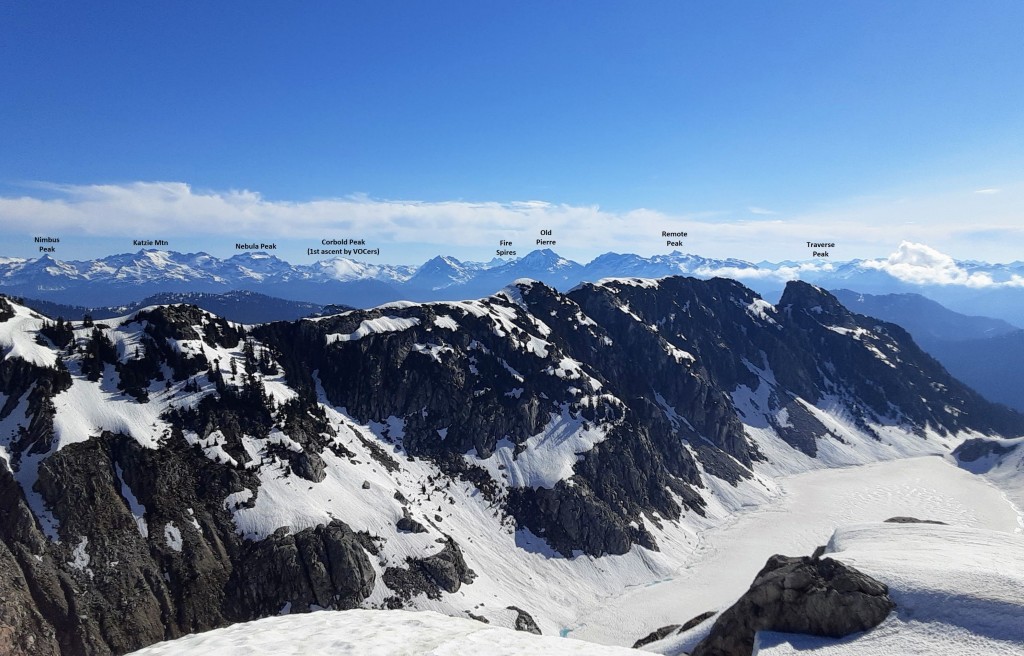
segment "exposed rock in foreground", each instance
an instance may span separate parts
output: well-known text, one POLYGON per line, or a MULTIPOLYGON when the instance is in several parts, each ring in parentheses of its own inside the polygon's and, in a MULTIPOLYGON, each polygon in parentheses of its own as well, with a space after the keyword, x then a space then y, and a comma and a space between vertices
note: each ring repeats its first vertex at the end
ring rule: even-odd
POLYGON ((839 638, 875 627, 882 622, 895 607, 895 603, 889 598, 887 586, 847 565, 829 558, 793 557, 775 555, 770 558, 748 591, 718 618, 707 637, 696 647, 692 656, 748 656, 752 654, 755 635, 757 631, 773 631, 839 638))

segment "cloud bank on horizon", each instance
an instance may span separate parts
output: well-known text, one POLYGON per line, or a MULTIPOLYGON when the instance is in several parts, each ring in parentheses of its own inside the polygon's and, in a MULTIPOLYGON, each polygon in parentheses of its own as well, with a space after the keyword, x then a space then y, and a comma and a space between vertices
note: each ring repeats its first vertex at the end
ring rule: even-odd
POLYGON ((1019 258, 1014 244, 1024 239, 1024 183, 994 189, 953 191, 937 196, 893 199, 861 198, 839 205, 792 214, 751 206, 734 212, 713 210, 676 216, 645 207, 617 212, 597 207, 551 203, 539 200, 500 202, 387 200, 358 195, 299 201, 268 199, 252 190, 198 190, 183 182, 140 182, 78 185, 35 184, 32 194, 0 196, 0 229, 10 235, 37 235, 40 231, 95 238, 152 237, 173 236, 177 245, 185 241, 226 244, 237 239, 317 240, 342 236, 389 244, 390 261, 408 263, 416 256, 402 257, 403 252, 431 248, 437 253, 461 254, 489 252, 502 238, 513 242, 520 256, 532 249, 540 229, 552 230, 559 253, 581 260, 609 251, 647 255, 681 250, 709 257, 764 261, 809 260, 808 240, 836 243, 831 261, 878 258, 899 243, 899 251, 870 265, 908 282, 985 286, 994 281, 959 268, 948 251, 963 259, 1005 261, 1019 258), (668 248, 661 231, 687 231, 683 248, 668 248))
POLYGON ((971 271, 948 255, 926 245, 902 241, 897 251, 884 260, 867 260, 861 263, 861 267, 883 271, 901 281, 917 285, 959 285, 975 288, 1000 287, 1024 287, 1024 277, 1017 274, 1011 274, 1004 280, 996 280, 991 273, 986 271, 971 271))

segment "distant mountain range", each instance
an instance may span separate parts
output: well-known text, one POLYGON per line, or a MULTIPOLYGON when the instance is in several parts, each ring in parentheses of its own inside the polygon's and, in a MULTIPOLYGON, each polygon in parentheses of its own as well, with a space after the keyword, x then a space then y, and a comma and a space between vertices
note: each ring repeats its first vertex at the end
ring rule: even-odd
POLYGON ((282 299, 250 291, 236 290, 222 293, 194 292, 167 292, 151 295, 139 301, 120 305, 91 307, 79 305, 71 305, 36 299, 23 299, 26 306, 50 317, 59 317, 71 320, 80 320, 86 315, 96 320, 125 316, 143 308, 158 305, 186 304, 194 305, 232 321, 249 324, 294 320, 326 313, 336 313, 353 308, 348 306, 336 305, 325 306, 320 304, 282 299))
POLYGON ((988 339, 1020 331, 1017 327, 1003 320, 982 316, 970 316, 953 311, 942 305, 919 294, 908 293, 880 295, 873 295, 844 289, 830 290, 844 305, 853 311, 895 323, 906 329, 922 347, 929 348, 939 342, 988 339))
MULTIPOLYGON (((699 278, 725 277, 739 280, 769 299, 778 298, 787 280, 799 279, 824 287, 853 289, 860 293, 879 294, 917 292, 960 312, 996 317, 1024 326, 1024 263, 995 264, 971 261, 915 259, 915 253, 905 253, 905 261, 872 260, 753 263, 736 259, 713 259, 677 252, 649 257, 632 254, 606 253, 583 265, 546 249, 533 251, 518 259, 465 262, 449 256, 437 256, 418 266, 365 263, 341 257, 297 265, 263 252, 245 253, 222 259, 207 254, 149 250, 86 261, 60 261, 47 256, 36 259, 0 258, 0 292, 57 303, 96 307, 126 305, 155 294, 170 292, 211 293, 245 290, 298 302, 369 307, 396 300, 429 301, 474 298, 490 294, 521 278, 540 280, 563 292, 582 282, 629 277, 656 278, 672 275, 686 275, 699 278)), ((925 255, 942 255, 928 250, 925 255)))

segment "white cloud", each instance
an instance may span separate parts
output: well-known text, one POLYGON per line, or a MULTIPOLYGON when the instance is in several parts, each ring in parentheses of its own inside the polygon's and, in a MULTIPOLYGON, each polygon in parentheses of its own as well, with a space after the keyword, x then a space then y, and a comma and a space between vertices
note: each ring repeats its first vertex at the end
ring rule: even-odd
POLYGON ((567 205, 538 200, 507 202, 437 201, 373 199, 364 195, 299 201, 267 199, 254 190, 198 190, 183 182, 138 182, 123 184, 83 185, 39 185, 35 195, 0 196, 0 230, 7 234, 35 235, 42 229, 71 237, 79 235, 119 238, 172 238, 177 249, 190 238, 237 240, 295 240, 358 236, 378 244, 392 244, 388 252, 400 261, 402 248, 426 247, 437 252, 489 252, 502 239, 513 239, 515 249, 531 250, 540 229, 552 229, 559 253, 581 261, 607 251, 630 252, 646 255, 671 251, 661 231, 688 231, 683 250, 711 257, 750 260, 807 260, 806 241, 834 242, 833 260, 877 257, 901 241, 926 243, 964 259, 1019 259, 1018 245, 1024 237, 1024 184, 1003 185, 998 195, 976 195, 969 189, 913 198, 868 198, 837 203, 783 218, 761 207, 747 208, 757 216, 736 220, 734 212, 700 212, 672 214, 645 208, 612 213, 596 205, 567 205))
POLYGON ((777 215, 778 212, 764 208, 756 206, 751 206, 747 208, 750 213, 757 215, 777 215))
POLYGON ((903 241, 897 251, 884 260, 871 260, 862 262, 861 267, 883 271, 902 281, 919 285, 961 285, 974 288, 1002 286, 1024 287, 1024 278, 1014 275, 1007 280, 996 282, 988 272, 970 272, 958 264, 952 257, 926 245, 903 241))
POLYGON ((695 269, 692 273, 700 277, 721 277, 742 280, 754 280, 783 282, 800 279, 804 277, 813 279, 817 276, 829 274, 835 270, 835 265, 822 260, 815 260, 792 265, 780 266, 776 268, 732 267, 710 267, 706 266, 695 269))
POLYGON ((1000 189, 996 188, 985 188, 981 189, 977 189, 974 193, 979 194, 994 194, 999 193, 1000 189))
POLYGON ((377 200, 362 196, 322 199, 298 202, 269 200, 250 190, 198 191, 183 182, 137 182, 124 185, 49 185, 56 198, 0 197, 0 224, 5 230, 34 232, 43 224, 50 229, 82 234, 114 236, 137 233, 158 234, 173 226, 174 233, 186 235, 228 235, 240 237, 318 237, 339 232, 382 237, 400 241, 423 241, 428 234, 441 243, 470 243, 482 232, 498 232, 530 225, 557 227, 594 219, 615 220, 595 207, 577 207, 534 201, 508 203, 451 201, 434 202, 377 200))
MULTIPOLYGON (((717 226, 706 214, 671 215, 643 207, 613 214, 595 205, 579 206, 535 200, 508 202, 381 200, 361 195, 303 201, 272 201, 251 190, 202 191, 180 182, 137 182, 118 185, 46 185, 47 196, 0 197, 0 230, 33 235, 42 227, 61 234, 118 237, 129 235, 226 236, 232 239, 290 239, 347 236, 395 244, 433 244, 441 246, 485 246, 492 249, 501 238, 515 237, 516 246, 528 251, 541 229, 553 230, 559 249, 587 250, 595 254, 609 250, 664 251, 666 247, 661 231, 685 230, 702 239, 713 234, 720 243, 745 239, 744 223, 717 226)), ((749 222, 764 234, 774 231, 769 222, 749 222)))

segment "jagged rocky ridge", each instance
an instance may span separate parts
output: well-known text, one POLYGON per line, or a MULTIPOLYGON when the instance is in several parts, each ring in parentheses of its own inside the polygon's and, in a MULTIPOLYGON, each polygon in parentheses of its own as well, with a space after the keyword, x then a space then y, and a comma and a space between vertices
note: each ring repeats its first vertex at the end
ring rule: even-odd
POLYGON ((257 617, 314 608, 438 607, 531 630, 535 610, 510 595, 522 586, 480 566, 520 556, 494 553, 494 534, 508 535, 515 548, 556 558, 658 550, 658 535, 680 521, 709 514, 714 485, 748 486, 783 448, 810 458, 874 441, 900 455, 901 440, 942 445, 964 431, 1007 436, 1022 433, 1020 416, 985 402, 947 374, 897 327, 852 314, 819 288, 792 282, 776 307, 734 281, 670 278, 586 284, 566 294, 527 280, 482 301, 392 305, 319 319, 244 328, 191 306, 168 306, 93 325, 55 323, 7 300, 0 300, 0 393, 0 568, 4 569, 0 629, 18 653, 121 653, 163 639, 257 617), (475 587, 502 592, 499 609, 485 607, 475 587))

